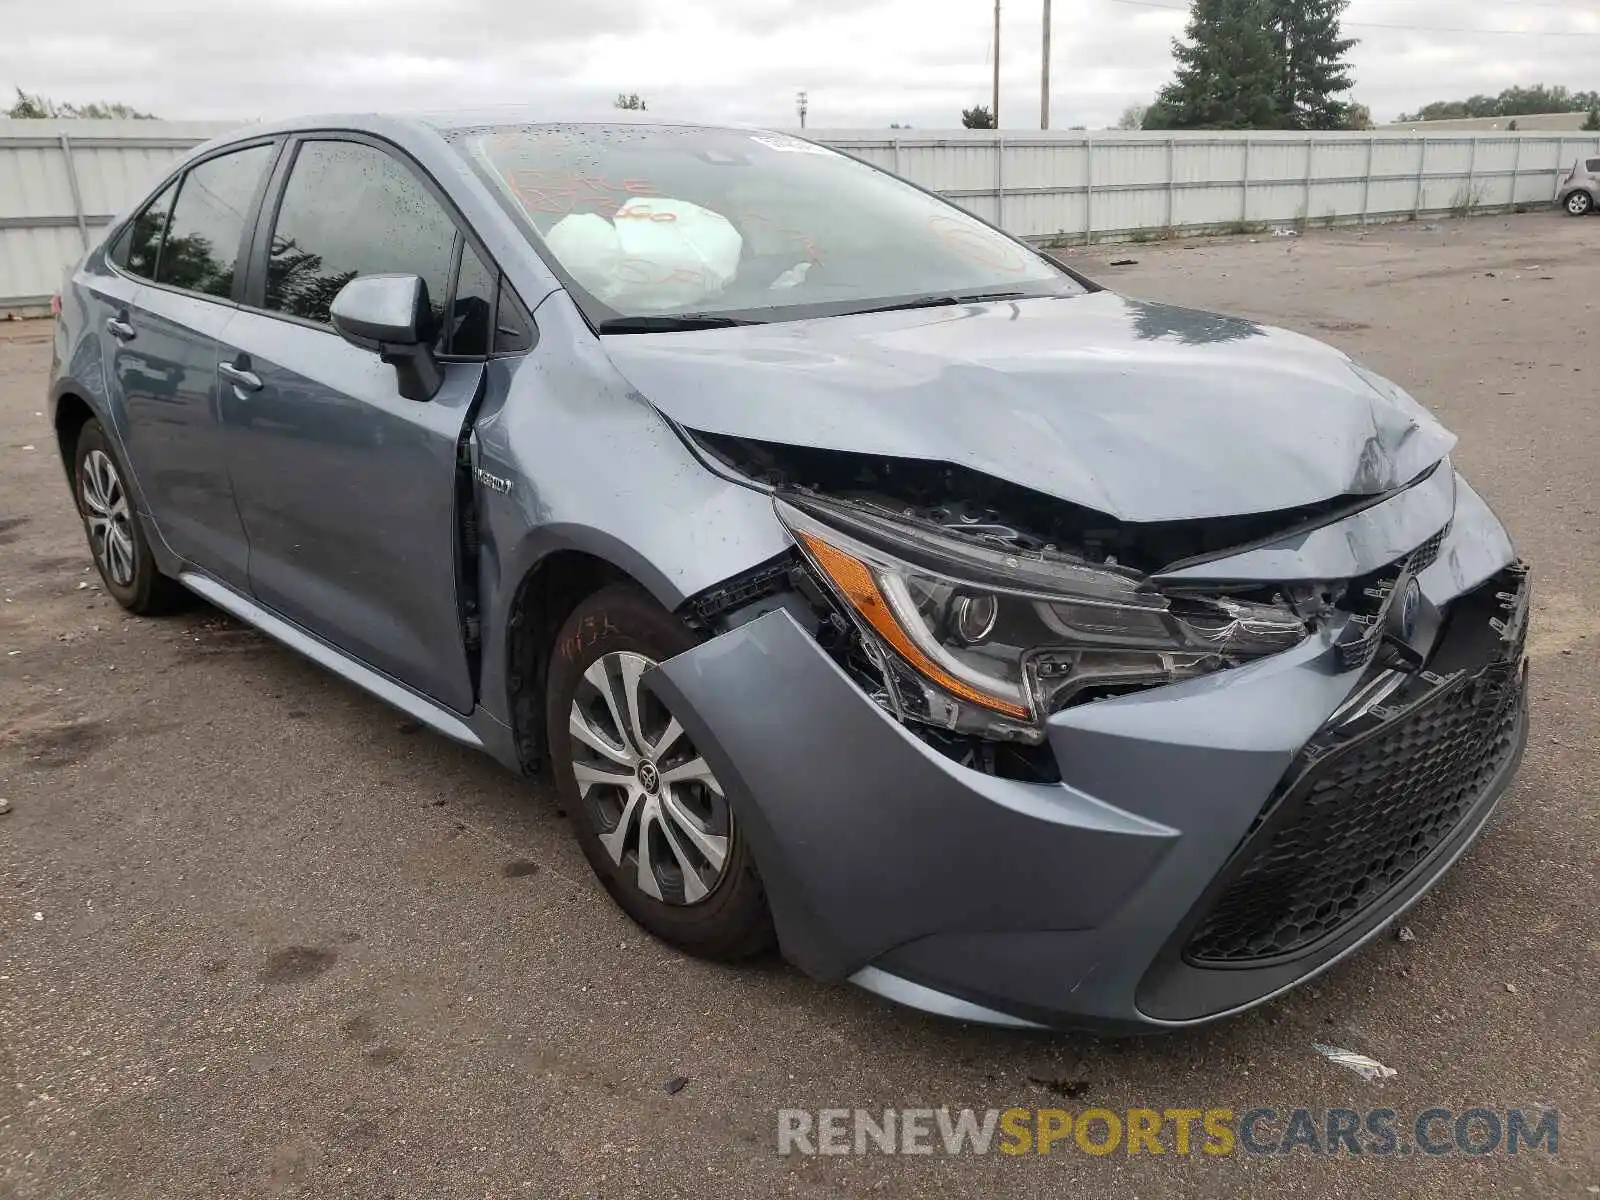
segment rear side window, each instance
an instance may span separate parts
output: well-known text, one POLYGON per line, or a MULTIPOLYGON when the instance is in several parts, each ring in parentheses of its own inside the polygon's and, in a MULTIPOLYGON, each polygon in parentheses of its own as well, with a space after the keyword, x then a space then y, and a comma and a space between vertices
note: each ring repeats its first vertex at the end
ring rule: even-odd
POLYGON ((1588 159, 1585 165, 1587 172, 1594 174, 1600 174, 1600 158, 1588 159))
POLYGON ((307 141, 301 145, 282 196, 269 246, 265 308, 322 324, 330 324, 329 307, 345 283, 359 275, 390 272, 417 274, 426 284, 436 326, 443 323, 456 233, 454 223, 412 172, 383 150, 364 144, 340 141, 307 141))
POLYGON ((111 252, 111 260, 129 273, 148 279, 154 277, 157 261, 177 188, 175 181, 159 193, 136 217, 125 226, 111 252))
POLYGON ((262 145, 212 158, 194 167, 183 178, 154 275, 156 282, 217 297, 230 297, 246 222, 274 148, 262 145))

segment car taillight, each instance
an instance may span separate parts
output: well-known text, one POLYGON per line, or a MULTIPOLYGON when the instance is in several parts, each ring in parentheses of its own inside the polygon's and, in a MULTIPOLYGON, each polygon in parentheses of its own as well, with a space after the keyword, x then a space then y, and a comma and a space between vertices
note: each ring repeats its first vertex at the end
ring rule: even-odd
POLYGON ((62 303, 60 294, 56 293, 51 296, 50 301, 50 309, 53 316, 59 316, 62 310, 62 303))

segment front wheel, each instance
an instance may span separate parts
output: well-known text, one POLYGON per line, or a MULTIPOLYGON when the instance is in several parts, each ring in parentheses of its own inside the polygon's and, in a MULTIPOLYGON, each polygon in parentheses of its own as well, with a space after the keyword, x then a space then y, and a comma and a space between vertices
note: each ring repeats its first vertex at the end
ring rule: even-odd
POLYGON ((743 959, 769 948, 775 942, 769 910, 750 849, 717 777, 676 718, 643 684, 644 675, 659 663, 695 646, 695 638, 681 623, 633 585, 608 586, 581 604, 570 616, 554 644, 546 691, 547 736, 555 782, 592 868, 619 906, 650 933, 696 956, 721 960, 743 959))
POLYGON ((1567 197, 1564 207, 1569 214, 1576 216, 1586 215, 1594 205, 1593 199, 1588 192, 1581 190, 1576 190, 1567 197))

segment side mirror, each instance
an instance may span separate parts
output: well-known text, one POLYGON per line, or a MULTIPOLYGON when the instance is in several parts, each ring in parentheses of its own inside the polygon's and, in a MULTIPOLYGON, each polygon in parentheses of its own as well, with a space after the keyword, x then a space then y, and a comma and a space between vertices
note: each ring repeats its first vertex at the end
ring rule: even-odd
POLYGON ((378 353, 382 361, 395 367, 400 395, 419 402, 429 401, 441 387, 444 378, 430 346, 432 315, 426 284, 418 276, 406 274, 374 274, 353 278, 342 287, 330 306, 333 328, 350 344, 378 353))

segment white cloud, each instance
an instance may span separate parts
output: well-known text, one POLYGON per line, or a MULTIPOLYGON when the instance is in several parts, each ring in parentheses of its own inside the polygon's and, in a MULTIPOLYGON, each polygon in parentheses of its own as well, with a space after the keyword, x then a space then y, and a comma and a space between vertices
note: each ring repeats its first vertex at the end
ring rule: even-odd
MULTIPOLYGON (((926 129, 956 126, 961 108, 989 100, 992 9, 985 0, 705 0, 673 6, 642 0, 243 0, 168 0, 156 11, 109 0, 27 4, 26 20, 9 19, 0 48, 0 81, 64 101, 117 100, 172 117, 266 118, 300 112, 527 103, 560 113, 605 103, 619 90, 641 92, 662 113, 772 125, 793 124, 795 91, 808 90, 812 127, 881 127, 895 120, 926 129)), ((1383 119, 1426 102, 1535 82, 1600 87, 1600 15, 1584 1, 1495 0, 1470 8, 1429 0, 1353 0, 1347 33, 1358 37, 1355 96, 1383 119), (1562 31, 1538 37, 1364 28, 1362 23, 1562 31)), ((1056 0, 1054 22, 1052 125, 1108 126, 1127 104, 1146 102, 1171 75, 1170 44, 1186 14, 1106 0, 1056 0)), ((1009 129, 1038 126, 1040 0, 1003 0, 1001 121, 1009 129)))

